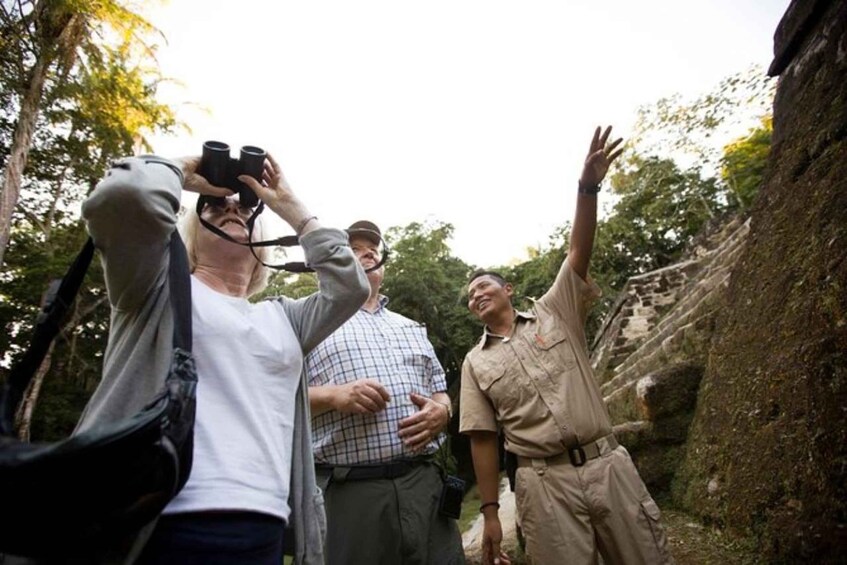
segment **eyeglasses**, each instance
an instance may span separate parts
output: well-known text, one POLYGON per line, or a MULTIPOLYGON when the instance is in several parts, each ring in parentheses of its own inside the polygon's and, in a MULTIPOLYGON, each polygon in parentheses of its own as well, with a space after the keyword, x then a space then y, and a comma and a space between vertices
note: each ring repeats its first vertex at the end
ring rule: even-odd
POLYGON ((223 214, 228 206, 232 204, 235 204, 237 208, 237 213, 241 216, 248 218, 252 215, 256 208, 240 204, 236 197, 221 197, 203 196, 204 200, 203 211, 208 209, 215 214, 223 214))

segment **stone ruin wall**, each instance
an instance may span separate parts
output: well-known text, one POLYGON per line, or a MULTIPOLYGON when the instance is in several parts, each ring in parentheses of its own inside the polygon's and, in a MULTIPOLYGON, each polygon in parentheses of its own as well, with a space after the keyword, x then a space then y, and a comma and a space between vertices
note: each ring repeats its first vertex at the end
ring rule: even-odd
POLYGON ((774 59, 768 74, 779 77, 774 105, 772 146, 764 181, 751 211, 751 230, 719 310, 683 459, 672 482, 673 499, 700 517, 754 541, 764 563, 844 563, 847 552, 847 0, 793 0, 775 32, 774 59))

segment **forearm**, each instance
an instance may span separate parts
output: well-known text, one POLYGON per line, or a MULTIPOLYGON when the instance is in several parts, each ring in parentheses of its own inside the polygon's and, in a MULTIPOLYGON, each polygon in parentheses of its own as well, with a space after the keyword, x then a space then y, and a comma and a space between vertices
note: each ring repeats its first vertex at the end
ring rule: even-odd
POLYGON ((272 211, 291 226, 295 231, 297 236, 302 236, 321 227, 321 225, 317 217, 311 213, 307 207, 297 198, 293 196, 282 203, 272 202, 268 204, 272 211))
POLYGON ((597 195, 578 193, 576 211, 570 238, 570 245, 568 257, 571 267, 582 279, 586 279, 594 242, 597 219, 597 195))
POLYGON ((478 431, 470 433, 471 452, 481 503, 497 502, 499 498, 499 458, 498 441, 496 432, 489 432, 478 431))
POLYGON ((312 416, 317 416, 335 409, 335 391, 336 387, 333 385, 323 385, 319 386, 309 386, 309 397, 310 409, 312 416))
POLYGON ((83 204, 81 211, 89 232, 100 251, 105 266, 107 288, 112 305, 125 310, 131 310, 144 299, 166 265, 167 240, 175 229, 182 188, 182 177, 175 166, 166 160, 150 157, 124 159, 115 164, 83 204))
POLYGON ((575 218, 571 234, 568 262, 573 270, 584 280, 586 279, 594 241, 597 215, 597 192, 611 165, 621 154, 623 150, 620 145, 624 139, 620 138, 608 143, 612 128, 610 125, 603 130, 598 126, 595 130, 580 178, 575 218))

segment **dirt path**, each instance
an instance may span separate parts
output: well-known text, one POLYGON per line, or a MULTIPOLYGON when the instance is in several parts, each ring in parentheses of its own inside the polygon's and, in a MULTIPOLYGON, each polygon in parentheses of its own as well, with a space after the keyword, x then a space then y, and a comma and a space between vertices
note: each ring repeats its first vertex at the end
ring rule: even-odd
POLYGON ((757 565, 765 562, 758 558, 748 543, 735 539, 718 529, 702 525, 688 515, 675 509, 663 508, 663 520, 674 557, 678 565, 694 565, 723 564, 744 565, 757 565))

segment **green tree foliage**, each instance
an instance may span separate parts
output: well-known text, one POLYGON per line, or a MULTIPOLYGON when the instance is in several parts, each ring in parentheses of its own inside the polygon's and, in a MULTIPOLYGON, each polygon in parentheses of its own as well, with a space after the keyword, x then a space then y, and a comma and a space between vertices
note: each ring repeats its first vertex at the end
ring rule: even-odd
POLYGON ((532 299, 538 299, 549 289, 565 257, 569 245, 570 223, 566 223, 561 227, 557 228, 549 238, 547 246, 532 250, 528 261, 509 267, 502 267, 494 270, 503 274, 508 281, 512 282, 518 302, 514 305, 519 308, 529 308, 532 299))
POLYGON ((743 208, 749 207, 762 183, 771 145, 772 133, 772 119, 768 116, 763 118, 760 126, 751 130, 747 136, 736 140, 725 146, 722 158, 720 175, 721 179, 731 192, 736 202, 743 208))
POLYGON ((716 176, 719 170, 723 144, 729 139, 754 126, 771 113, 776 84, 759 66, 753 66, 748 69, 725 78, 712 90, 693 99, 687 99, 679 94, 663 98, 652 104, 640 108, 632 134, 627 144, 631 151, 637 154, 670 158, 679 162, 685 160, 691 161, 708 176, 716 176))
POLYGON ((318 283, 317 276, 313 273, 291 274, 283 271, 279 271, 272 276, 267 287, 263 292, 256 295, 250 300, 257 301, 277 296, 286 296, 292 298, 301 298, 318 291, 318 283))
MULTIPOLYGON (((71 143, 90 136, 101 141, 94 146, 116 146, 118 137, 123 147, 131 147, 133 141, 142 139, 141 133, 152 117, 156 126, 170 127, 174 124, 169 108, 154 103, 151 94, 159 77, 154 69, 140 67, 131 63, 152 52, 142 38, 154 30, 146 20, 117 1, 67 0, 0 1, 0 28, 3 40, 0 44, 0 83, 3 101, 0 138, 4 163, 3 186, 0 195, 0 264, 2 264, 10 236, 12 220, 24 182, 30 151, 39 136, 49 131, 71 143)), ((102 163, 96 151, 90 158, 92 167, 102 163)))
MULTIPOLYGON (((590 312, 586 333, 590 338, 600 327, 618 292, 630 277, 664 267, 678 260, 687 245, 711 218, 723 213, 727 208, 721 186, 714 178, 703 178, 697 169, 681 170, 672 159, 646 158, 631 154, 628 163, 613 175, 610 183, 617 198, 609 213, 598 223, 590 269, 591 275, 603 291, 603 296, 590 312)), ((539 298, 550 287, 566 256, 569 240, 570 224, 566 223, 554 232, 546 248, 536 250, 532 259, 513 267, 498 269, 513 283, 518 299, 539 298)), ((527 302, 517 302, 517 307, 529 307, 527 302)))
POLYGON ((613 287, 620 288, 630 276, 664 267, 676 260, 686 245, 702 228, 706 221, 721 213, 725 208, 722 191, 714 178, 703 178, 697 169, 681 170, 672 160, 655 157, 644 158, 636 156, 630 160, 625 169, 614 174, 611 182, 614 192, 618 197, 609 215, 598 227, 599 236, 592 260, 592 270, 600 275, 613 287))
MULTIPOLYGON (((88 397, 99 382, 109 323, 109 310, 99 262, 95 258, 81 292, 71 310, 69 322, 54 343, 54 349, 46 365, 40 397, 45 402, 37 402, 32 437, 45 440, 66 436, 74 426, 88 397)), ((43 231, 22 220, 10 245, 4 276, 0 315, 4 330, 0 339, 0 349, 5 352, 6 362, 12 361, 29 343, 41 299, 49 281, 62 275, 84 242, 86 234, 78 222, 55 226, 49 244, 45 244, 43 231)))
MULTIPOLYGON (((62 275, 85 239, 85 230, 78 214, 79 204, 102 176, 109 162, 145 145, 145 135, 155 131, 171 131, 178 126, 171 108, 156 101, 156 89, 162 78, 157 69, 148 63, 151 50, 144 40, 154 30, 145 20, 118 2, 44 0, 40 2, 0 2, 0 102, 0 155, 4 164, 2 217, 10 217, 8 249, 0 236, 3 271, 0 275, 0 315, 5 331, 2 338, 3 364, 8 365, 27 343, 42 294, 50 280, 62 275)), ((68 433, 86 399, 98 382, 109 317, 98 259, 94 260, 83 296, 77 302, 69 324, 57 342, 47 368, 44 389, 49 395, 50 413, 43 406, 36 411, 34 430, 39 438, 54 438, 68 433)))
POLYGON ((611 190, 616 197, 609 213, 599 222, 592 261, 592 272, 606 293, 603 305, 609 307, 615 291, 621 289, 628 278, 667 266, 678 260, 692 240, 710 220, 745 209, 750 203, 761 183, 768 157, 771 137, 770 113, 775 85, 761 69, 755 67, 724 79, 713 91, 687 102, 678 95, 659 100, 653 105, 640 109, 633 137, 628 142, 625 157, 610 180, 611 190), (728 143, 722 141, 742 124, 761 123, 742 137, 728 143))

